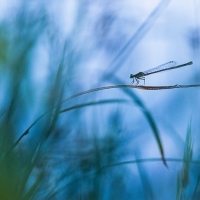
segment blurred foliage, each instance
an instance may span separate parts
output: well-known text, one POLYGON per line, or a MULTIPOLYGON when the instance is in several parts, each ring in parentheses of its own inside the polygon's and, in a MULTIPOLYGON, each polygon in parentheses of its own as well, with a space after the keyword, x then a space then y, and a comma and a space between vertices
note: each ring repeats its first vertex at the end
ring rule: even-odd
MULTIPOLYGON (((188 128, 186 140, 184 155, 183 162, 183 166, 181 171, 178 175, 177 186, 177 195, 176 199, 181 200, 179 199, 184 199, 183 197, 184 195, 185 197, 184 192, 187 187, 189 183, 189 179, 190 163, 192 160, 192 146, 191 129, 191 122, 188 128)), ((190 198, 192 197, 187 197, 190 198)), ((189 195, 191 195, 190 193, 189 195)))
MULTIPOLYGON (((0 28, 0 87, 1 91, 0 104, 0 199, 12 200, 45 199, 149 199, 155 196, 154 185, 154 177, 149 179, 148 167, 140 166, 139 161, 131 161, 135 156, 135 150, 146 148, 141 141, 141 135, 134 135, 133 131, 137 125, 135 121, 131 119, 131 125, 125 121, 125 114, 129 108, 125 107, 125 113, 121 107, 130 105, 139 108, 153 134, 151 135, 154 139, 160 154, 161 160, 165 163, 164 151, 157 125, 150 112, 140 98, 129 88, 120 88, 120 96, 116 91, 116 97, 109 97, 115 94, 109 91, 106 97, 99 99, 99 95, 93 92, 98 90, 88 90, 81 93, 84 87, 84 79, 91 75, 82 69, 88 58, 97 52, 98 47, 87 41, 93 40, 87 31, 91 28, 93 32, 97 26, 103 31, 98 32, 104 36, 97 39, 97 45, 103 41, 110 47, 109 42, 113 44, 112 50, 121 47, 104 75, 98 77, 102 85, 107 77, 112 75, 111 80, 115 83, 121 84, 122 82, 113 72, 119 69, 132 50, 150 28, 156 19, 162 12, 169 1, 162 1, 155 9, 127 43, 116 45, 116 39, 117 29, 106 36, 109 28, 115 21, 114 14, 99 17, 100 25, 94 23, 94 27, 88 26, 88 9, 93 4, 89 1, 83 1, 78 7, 72 27, 64 33, 60 30, 58 17, 54 12, 54 7, 59 10, 58 4, 62 6, 63 0, 56 3, 43 1, 26 1, 22 0, 11 6, 1 23, 0 28), (131 160, 129 162, 123 163, 124 160, 131 160)), ((188 134, 183 167, 184 171, 179 176, 179 188, 185 188, 189 169, 188 160, 191 160, 191 146, 190 139, 188 134)), ((62 29, 65 25, 61 19, 62 29)), ((168 170, 162 165, 162 170, 168 170)), ((195 193, 198 194, 198 186, 195 193)), ((106 88, 101 87, 98 91, 106 88)))

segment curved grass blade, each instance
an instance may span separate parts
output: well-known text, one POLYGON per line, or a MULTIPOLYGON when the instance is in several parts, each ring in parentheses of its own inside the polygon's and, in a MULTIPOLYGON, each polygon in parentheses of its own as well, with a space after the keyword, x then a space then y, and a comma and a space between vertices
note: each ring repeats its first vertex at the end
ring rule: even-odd
POLYGON ((118 100, 114 99, 110 99, 108 100, 104 100, 91 102, 80 104, 64 109, 59 111, 59 113, 62 113, 67 112, 71 110, 82 108, 90 106, 94 106, 106 104, 119 103, 124 103, 128 101, 121 99, 116 99, 118 100))
MULTIPOLYGON (((182 85, 164 86, 144 86, 134 85, 124 84, 120 84, 118 85, 106 86, 92 89, 81 92, 71 96, 62 101, 61 104, 65 103, 67 101, 77 97, 80 96, 90 93, 102 90, 118 88, 131 88, 147 90, 157 90, 170 89, 185 88, 196 87, 200 87, 200 84, 186 85, 182 85)), ((31 128, 41 119, 48 113, 51 112, 48 110, 36 119, 25 131, 17 140, 10 149, 7 153, 6 155, 13 149, 14 149, 23 137, 28 134, 31 128)), ((147 110, 146 109, 140 99, 135 95, 133 95, 133 93, 129 91, 129 95, 132 96, 138 105, 145 110, 147 110)), ((145 111, 147 112, 145 112, 150 120, 151 124, 154 124, 155 124, 149 112, 145 111)), ((156 126, 154 125, 153 126, 154 128, 152 129, 157 130, 156 126)), ((163 150, 162 149, 161 154, 163 154, 163 150)), ((56 108, 57 106, 53 107, 56 108)))

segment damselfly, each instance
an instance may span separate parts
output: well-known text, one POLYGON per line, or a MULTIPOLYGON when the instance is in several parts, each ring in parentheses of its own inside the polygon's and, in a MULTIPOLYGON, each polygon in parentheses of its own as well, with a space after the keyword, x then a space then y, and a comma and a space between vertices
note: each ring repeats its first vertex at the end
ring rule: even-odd
POLYGON ((156 73, 168 70, 170 70, 186 66, 194 64, 193 63, 192 61, 184 64, 178 65, 177 64, 175 61, 171 61, 169 62, 168 62, 157 67, 144 71, 145 72, 140 72, 134 75, 132 74, 130 74, 130 78, 133 79, 133 81, 130 83, 134 83, 134 80, 139 84, 139 80, 144 80, 144 85, 145 83, 145 76, 146 76, 156 73))

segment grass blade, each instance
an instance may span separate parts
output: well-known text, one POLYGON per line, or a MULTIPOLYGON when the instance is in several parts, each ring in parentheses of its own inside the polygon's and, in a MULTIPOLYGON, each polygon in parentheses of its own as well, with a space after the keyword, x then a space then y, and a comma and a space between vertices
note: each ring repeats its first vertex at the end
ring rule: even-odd
MULTIPOLYGON (((185 88, 196 87, 200 87, 200 84, 186 85, 181 85, 163 86, 145 86, 125 84, 118 84, 120 85, 115 85, 100 87, 84 91, 71 96, 62 101, 61 104, 62 104, 74 98, 90 93, 94 92, 108 89, 121 88, 130 88, 146 90, 157 90, 170 89, 185 88)), ((158 143, 162 158, 165 165, 166 165, 166 163, 164 159, 164 154, 163 150, 162 145, 159 138, 157 129, 154 121, 150 114, 144 106, 140 99, 135 95, 133 96, 133 93, 129 91, 128 94, 134 98, 134 100, 142 109, 146 115, 149 121, 152 126, 152 128, 155 132, 156 139, 158 140, 158 143)), ((50 112, 48 111, 47 111, 44 113, 35 120, 25 131, 10 148, 6 155, 13 149, 14 149, 24 136, 28 134, 31 128, 41 119, 48 113, 50 112)), ((56 108, 57 106, 53 107, 56 108)))
POLYGON ((124 103, 128 101, 121 99, 116 99, 118 100, 114 99, 110 99, 108 100, 104 100, 92 102, 84 103, 85 104, 80 104, 64 109, 59 111, 59 113, 63 113, 68 111, 81 108, 90 106, 94 106, 106 104, 117 103, 124 103))

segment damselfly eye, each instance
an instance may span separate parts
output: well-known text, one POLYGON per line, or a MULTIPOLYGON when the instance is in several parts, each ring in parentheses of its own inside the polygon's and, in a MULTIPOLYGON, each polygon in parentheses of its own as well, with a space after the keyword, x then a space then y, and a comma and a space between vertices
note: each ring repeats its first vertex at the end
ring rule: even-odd
POLYGON ((132 74, 130 74, 130 78, 133 78, 135 76, 132 74))

